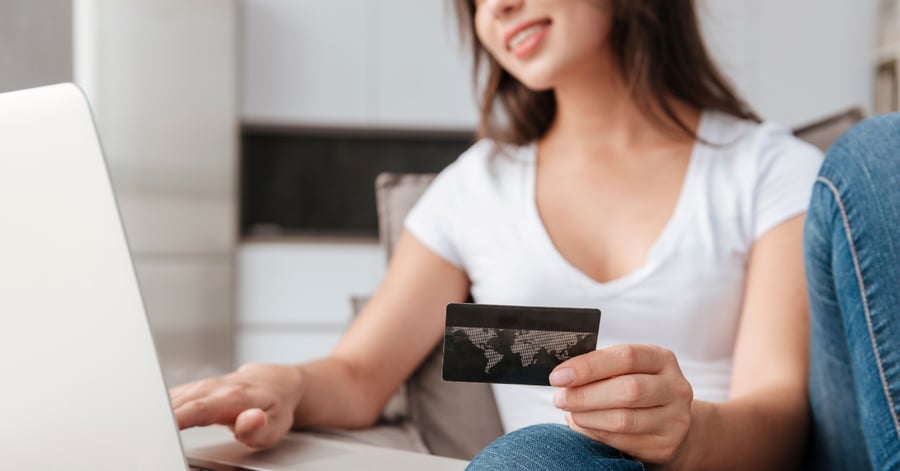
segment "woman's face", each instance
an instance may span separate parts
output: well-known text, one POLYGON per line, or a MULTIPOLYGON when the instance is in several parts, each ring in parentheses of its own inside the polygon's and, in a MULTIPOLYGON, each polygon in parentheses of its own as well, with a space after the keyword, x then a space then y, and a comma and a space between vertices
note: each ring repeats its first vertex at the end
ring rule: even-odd
POLYGON ((608 56, 608 37, 612 22, 612 0, 475 0, 476 7, 475 22, 476 33, 481 43, 503 68, 529 88, 535 90, 546 90, 554 87, 562 80, 582 67, 590 66, 608 56))

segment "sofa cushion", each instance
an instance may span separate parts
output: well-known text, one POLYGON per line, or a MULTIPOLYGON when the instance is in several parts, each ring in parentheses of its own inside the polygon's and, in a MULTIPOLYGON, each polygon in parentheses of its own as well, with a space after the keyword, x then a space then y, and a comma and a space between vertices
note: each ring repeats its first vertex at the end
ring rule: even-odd
POLYGON ((410 419, 421 433, 423 441, 432 454, 469 460, 494 440, 503 434, 503 427, 490 385, 482 383, 445 382, 442 378, 442 345, 438 345, 415 372, 407 383, 407 390, 410 419))
MULTIPOLYGON (((431 453, 455 458, 470 459, 492 441, 504 433, 491 388, 488 384, 444 382, 441 376, 442 360, 442 345, 438 344, 413 374, 406 385, 408 416, 421 434, 423 441, 431 453)), ((380 238, 389 258, 395 244, 403 230, 405 216, 434 178, 435 174, 404 174, 382 173, 376 180, 376 193, 380 238)))
POLYGON ((826 153, 831 146, 842 134, 864 118, 863 112, 859 108, 854 108, 824 118, 808 124, 799 127, 794 130, 795 136, 814 145, 826 153))

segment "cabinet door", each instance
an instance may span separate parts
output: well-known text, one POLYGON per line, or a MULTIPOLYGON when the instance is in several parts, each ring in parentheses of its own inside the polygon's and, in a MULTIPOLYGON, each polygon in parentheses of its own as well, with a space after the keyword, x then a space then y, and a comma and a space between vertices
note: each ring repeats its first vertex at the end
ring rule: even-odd
POLYGON ((236 64, 237 7, 232 3, 215 0, 190 1, 170 0, 119 1, 115 0, 81 0, 75 4, 75 77, 90 99, 114 181, 118 188, 139 189, 144 193, 173 191, 230 197, 233 192, 237 95, 236 64))
POLYGON ((451 129, 473 129, 477 123, 476 102, 472 84, 470 47, 459 42, 457 23, 451 2, 430 0, 380 0, 372 2, 376 7, 375 15, 376 49, 372 57, 373 62, 375 94, 375 121, 380 126, 408 128, 451 129))
POLYGON ((239 329, 236 335, 235 350, 235 362, 236 366, 252 363, 265 363, 292 364, 314 360, 327 356, 339 342, 343 333, 339 330, 328 331, 324 330, 311 332, 307 329, 287 330, 269 330, 265 329, 255 330, 245 327, 239 329))
POLYGON ((245 123, 320 126, 353 126, 367 124, 369 114, 367 57, 373 52, 370 35, 372 0, 244 0, 243 5, 243 101, 242 118, 245 123))
POLYGON ((234 367, 234 331, 232 313, 233 268, 230 256, 207 256, 194 258, 155 256, 135 256, 135 267, 157 348, 157 353, 165 376, 170 385, 177 384, 207 376, 225 374, 234 367))
POLYGON ((758 78, 756 73, 759 63, 757 50, 759 23, 759 9, 757 3, 744 0, 702 0, 696 4, 706 45, 717 64, 743 96, 754 102, 758 95, 758 78))
POLYGON ((384 251, 377 242, 308 241, 298 242, 246 242, 238 249, 238 295, 237 322, 240 327, 311 326, 328 326, 342 331, 351 319, 351 296, 369 296, 376 290, 385 270, 384 251))
POLYGON ((760 25, 757 44, 760 60, 758 73, 761 93, 756 105, 765 117, 787 125, 795 126, 813 121, 838 111, 857 106, 870 107, 873 94, 874 72, 873 55, 876 45, 876 35, 879 6, 877 0, 859 0, 851 2, 839 0, 799 0, 788 2, 773 0, 763 0, 753 3, 759 11, 760 25))

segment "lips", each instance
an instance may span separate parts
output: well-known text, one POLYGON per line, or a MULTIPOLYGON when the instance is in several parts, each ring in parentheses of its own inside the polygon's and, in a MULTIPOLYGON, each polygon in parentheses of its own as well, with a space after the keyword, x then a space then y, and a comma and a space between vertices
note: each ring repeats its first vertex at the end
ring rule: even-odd
POLYGON ((545 28, 551 24, 550 19, 542 19, 524 23, 517 26, 511 30, 504 34, 504 42, 508 50, 514 50, 529 39, 545 30, 545 28))

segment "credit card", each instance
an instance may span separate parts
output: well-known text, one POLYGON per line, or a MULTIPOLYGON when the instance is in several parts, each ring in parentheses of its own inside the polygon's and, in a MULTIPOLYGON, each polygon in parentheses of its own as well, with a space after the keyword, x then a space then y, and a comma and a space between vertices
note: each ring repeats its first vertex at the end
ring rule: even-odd
POLYGON ((538 385, 549 385, 549 375, 556 366, 569 358, 596 350, 601 311, 597 309, 578 308, 542 307, 454 303, 447 306, 443 356, 443 379, 449 381, 478 382, 538 385))

